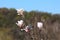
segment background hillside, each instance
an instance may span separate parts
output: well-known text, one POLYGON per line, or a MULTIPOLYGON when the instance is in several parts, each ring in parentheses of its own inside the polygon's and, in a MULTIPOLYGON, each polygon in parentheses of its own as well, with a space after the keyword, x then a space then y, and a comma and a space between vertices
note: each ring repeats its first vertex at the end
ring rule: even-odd
POLYGON ((9 8, 0 8, 0 40, 40 40, 40 39, 43 40, 41 39, 46 40, 60 40, 60 14, 52 14, 47 12, 33 11, 29 11, 31 12, 24 11, 24 16, 26 17, 22 18, 22 17, 17 15, 17 10, 13 8, 7 9, 9 8), (24 20, 26 25, 28 24, 32 24, 34 26, 34 31, 33 29, 30 33, 26 33, 23 31, 24 32, 20 31, 19 30, 19 29, 17 25, 15 24, 18 20, 22 19, 24 20), (44 23, 44 28, 43 26, 44 30, 40 31, 39 32, 38 28, 35 28, 36 26, 36 22, 39 21, 40 21, 44 23), (35 38, 34 39, 32 38, 32 34, 35 38))

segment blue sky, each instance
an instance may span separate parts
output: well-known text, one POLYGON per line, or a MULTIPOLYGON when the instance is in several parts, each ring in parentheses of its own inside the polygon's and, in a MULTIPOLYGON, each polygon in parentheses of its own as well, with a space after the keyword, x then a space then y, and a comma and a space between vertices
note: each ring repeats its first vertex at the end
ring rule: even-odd
POLYGON ((14 8, 18 9, 22 8, 26 10, 27 11, 36 10, 45 12, 56 13, 60 13, 60 0, 0 0, 0 9, 1 7, 14 8))

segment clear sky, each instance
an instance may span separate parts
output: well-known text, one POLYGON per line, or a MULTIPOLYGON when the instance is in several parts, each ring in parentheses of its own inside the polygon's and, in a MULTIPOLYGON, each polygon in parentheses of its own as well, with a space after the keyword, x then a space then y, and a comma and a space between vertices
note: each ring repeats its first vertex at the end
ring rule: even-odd
POLYGON ((56 13, 60 13, 60 0, 0 0, 0 9, 1 7, 14 8, 18 9, 22 8, 26 10, 27 11, 36 10, 46 12, 56 13))

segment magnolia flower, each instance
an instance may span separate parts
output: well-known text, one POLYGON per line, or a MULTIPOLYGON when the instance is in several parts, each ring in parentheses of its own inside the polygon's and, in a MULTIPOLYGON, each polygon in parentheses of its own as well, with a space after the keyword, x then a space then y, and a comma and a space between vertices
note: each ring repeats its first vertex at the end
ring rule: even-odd
POLYGON ((37 22, 37 26, 40 30, 43 26, 43 23, 41 22, 37 22))
POLYGON ((18 21, 17 24, 16 22, 17 26, 22 27, 23 23, 23 20, 18 21))
POLYGON ((26 30, 24 31, 29 32, 29 29, 27 28, 24 29, 26 30))
POLYGON ((20 30, 22 31, 25 30, 23 31, 28 32, 30 31, 26 28, 20 30))
POLYGON ((18 15, 22 15, 23 17, 24 13, 23 15, 24 10, 22 9, 17 9, 17 11, 18 15))
POLYGON ((25 30, 23 31, 28 32, 30 31, 27 29, 21 29, 21 31, 25 30))
POLYGON ((32 27, 33 26, 29 25, 27 26, 23 29, 21 29, 21 31, 25 30, 25 32, 29 32, 32 28, 32 27))

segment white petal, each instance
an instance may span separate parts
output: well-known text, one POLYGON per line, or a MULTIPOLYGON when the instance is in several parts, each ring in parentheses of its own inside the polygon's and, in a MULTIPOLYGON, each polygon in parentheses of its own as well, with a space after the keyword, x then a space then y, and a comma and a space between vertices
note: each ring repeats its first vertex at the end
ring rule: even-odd
POLYGON ((43 27, 43 23, 41 22, 37 22, 37 26, 38 28, 42 28, 43 27))

